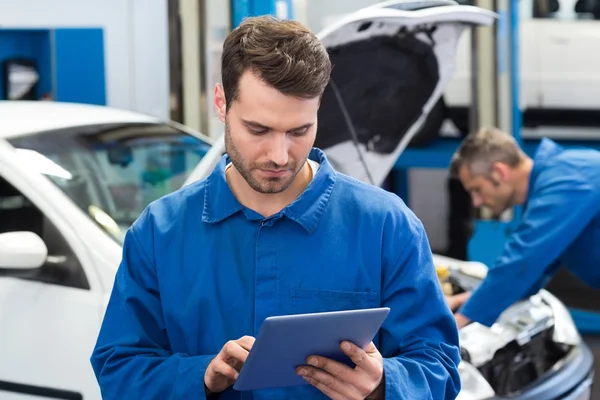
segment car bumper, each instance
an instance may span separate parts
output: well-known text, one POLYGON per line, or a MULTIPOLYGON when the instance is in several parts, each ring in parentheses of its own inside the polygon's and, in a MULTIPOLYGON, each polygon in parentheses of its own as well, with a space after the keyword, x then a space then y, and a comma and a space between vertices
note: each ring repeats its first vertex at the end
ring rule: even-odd
POLYGON ((586 380, 572 391, 572 392, 568 394, 561 399, 568 400, 590 400, 592 395, 592 390, 594 374, 593 375, 593 371, 586 380))
MULTIPOLYGON (((566 400, 590 400, 594 373, 594 358, 592 352, 586 343, 582 342, 580 346, 573 349, 567 357, 563 365, 555 371, 552 371, 534 386, 528 389, 519 395, 510 398, 512 400, 553 400, 557 399, 566 400)), ((498 400, 505 399, 504 397, 495 397, 489 400, 498 400)))

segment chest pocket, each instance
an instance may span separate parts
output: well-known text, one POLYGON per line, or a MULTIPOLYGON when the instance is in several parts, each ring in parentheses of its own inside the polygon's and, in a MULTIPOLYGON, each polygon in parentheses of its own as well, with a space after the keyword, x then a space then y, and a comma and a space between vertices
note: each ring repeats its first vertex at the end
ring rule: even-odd
POLYGON ((341 311, 366 308, 372 308, 377 306, 377 293, 373 291, 364 292, 344 291, 338 291, 314 289, 297 288, 292 290, 292 305, 295 313, 309 313, 320 312, 341 311))

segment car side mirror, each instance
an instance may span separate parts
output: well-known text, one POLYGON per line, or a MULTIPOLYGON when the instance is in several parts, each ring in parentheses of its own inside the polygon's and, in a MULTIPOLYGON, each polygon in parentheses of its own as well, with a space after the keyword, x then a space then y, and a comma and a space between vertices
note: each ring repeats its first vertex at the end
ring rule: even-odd
POLYGON ((43 240, 36 234, 32 232, 20 231, 15 232, 0 233, 0 275, 9 276, 17 276, 26 274, 41 267, 46 262, 48 254, 48 250, 43 240))

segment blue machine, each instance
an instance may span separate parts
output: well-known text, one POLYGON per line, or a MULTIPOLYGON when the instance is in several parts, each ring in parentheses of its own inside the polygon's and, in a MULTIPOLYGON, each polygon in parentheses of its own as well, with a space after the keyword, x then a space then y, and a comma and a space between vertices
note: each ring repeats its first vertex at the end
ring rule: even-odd
POLYGON ((283 19, 293 19, 293 0, 232 0, 231 6, 232 12, 232 25, 234 28, 238 26, 243 19, 247 17, 263 15, 273 15, 283 19))
POLYGON ((67 102, 77 102, 102 105, 106 104, 106 94, 103 29, 97 28, 55 29, 49 28, 37 29, 0 29, 0 66, 2 70, 2 78, 0 82, 0 99, 31 100, 49 99, 67 102))

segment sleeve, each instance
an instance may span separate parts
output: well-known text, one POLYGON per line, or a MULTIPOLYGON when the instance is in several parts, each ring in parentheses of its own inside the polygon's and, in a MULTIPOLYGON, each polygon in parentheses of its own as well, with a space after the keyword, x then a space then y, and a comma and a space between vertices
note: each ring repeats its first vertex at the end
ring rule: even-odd
POLYGON ((543 288, 548 284, 552 277, 562 265, 560 260, 556 260, 549 266, 541 277, 541 278, 536 281, 524 295, 523 298, 527 298, 536 294, 543 288))
POLYGON ((91 357, 91 363, 100 387, 103 399, 120 399, 125 398, 146 399, 191 398, 205 399, 204 376, 207 366, 215 355, 195 356, 172 352, 162 313, 160 296, 153 256, 153 228, 147 208, 127 233, 124 244, 122 260, 117 272, 112 292, 97 341, 91 357))
POLYGON ((428 239, 421 222, 417 220, 413 231, 408 239, 396 231, 395 236, 403 242, 399 257, 386 270, 383 279, 382 304, 392 309, 382 328, 380 338, 380 351, 384 358, 385 399, 455 399, 461 388, 458 366, 460 359, 458 332, 454 318, 445 300, 437 276, 428 239))
POLYGON ((589 207, 597 200, 593 188, 574 171, 566 172, 559 175, 555 173, 544 176, 540 175, 522 220, 507 242, 502 254, 496 263, 489 269, 486 277, 459 311, 469 319, 490 327, 505 309, 532 292, 536 288, 547 282, 544 277, 557 270, 557 261, 588 224, 593 216, 589 211, 589 207))

